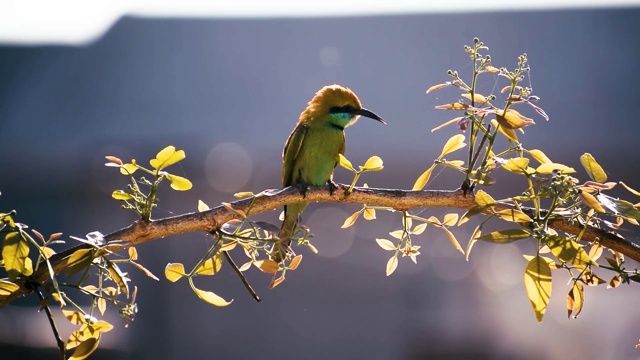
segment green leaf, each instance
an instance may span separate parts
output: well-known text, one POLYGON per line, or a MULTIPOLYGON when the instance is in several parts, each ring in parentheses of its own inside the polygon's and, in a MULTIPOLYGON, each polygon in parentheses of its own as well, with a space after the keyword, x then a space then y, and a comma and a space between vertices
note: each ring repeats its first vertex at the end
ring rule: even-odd
POLYGON ((186 275, 183 264, 179 263, 168 263, 165 268, 165 277, 171 282, 175 282, 186 275))
POLYGON ((376 241, 381 248, 388 251, 396 250, 396 246, 390 241, 386 239, 381 239, 380 238, 376 239, 376 241))
POLYGON ((517 174, 523 174, 532 173, 534 170, 528 167, 529 159, 522 157, 512 158, 508 159, 506 163, 501 165, 504 169, 517 174))
POLYGON ((199 212, 201 212, 206 211, 210 209, 208 205, 203 202, 202 200, 198 200, 198 204, 197 208, 199 212))
POLYGON ((135 160, 132 160, 132 163, 123 164, 120 168, 120 173, 124 175, 130 175, 134 173, 138 168, 139 167, 135 164, 135 160))
POLYGON ((528 151, 528 154, 541 164, 548 163, 552 163, 552 162, 542 151, 537 149, 533 149, 528 151))
POLYGON ((112 194, 112 198, 117 199, 115 200, 125 201, 129 200, 133 198, 132 195, 131 195, 127 193, 122 190, 114 190, 112 194))
POLYGON ((478 190, 475 195, 475 200, 478 205, 482 207, 485 207, 490 206, 495 204, 496 202, 489 194, 482 190, 478 190))
POLYGON ((584 153, 580 158, 581 163, 587 172, 590 178, 594 181, 600 183, 605 183, 607 179, 607 176, 602 167, 600 166, 592 155, 588 153, 584 153))
POLYGON ((208 291, 201 290, 192 285, 192 288, 198 297, 208 303, 215 306, 222 307, 230 305, 234 300, 228 301, 223 298, 212 292, 208 291))
POLYGON ((423 189, 426 185, 428 182, 432 172, 435 166, 435 164, 428 169, 420 175, 420 176, 416 181, 412 189, 414 191, 418 191, 423 190, 423 189))
POLYGON ((485 234, 480 236, 475 239, 493 243, 504 244, 531 237, 531 235, 527 230, 521 229, 513 228, 515 229, 505 229, 485 234))
POLYGON ((597 263, 593 262, 584 249, 576 242, 568 238, 555 235, 550 235, 545 243, 558 260, 575 265, 592 264, 597 266, 597 263))
POLYGON ((495 215, 506 221, 521 223, 529 223, 533 221, 529 216, 522 212, 518 210, 512 209, 505 209, 494 213, 495 215))
POLYGON ((531 303, 538 322, 541 322, 551 295, 552 285, 551 269, 546 261, 539 256, 534 256, 528 263, 525 270, 524 279, 524 283, 527 295, 531 303))
POLYGON ((19 277, 21 274, 26 275, 32 273, 32 269, 27 261, 28 260, 29 248, 28 244, 17 231, 7 233, 5 237, 2 250, 2 257, 4 261, 4 266, 9 276, 10 281, 19 277))
POLYGON ((20 286, 10 281, 4 279, 0 279, 0 296, 7 296, 21 288, 20 287, 20 286))
POLYGON ((383 162, 381 158, 377 156, 372 156, 367 160, 362 168, 363 170, 370 171, 378 171, 383 169, 383 162))
POLYGON ((175 146, 167 146, 157 154, 155 159, 150 160, 150 165, 155 169, 159 171, 165 168, 182 160, 186 157, 185 152, 182 150, 176 151, 175 146))
POLYGON ((465 137, 461 134, 457 134, 448 139, 448 140, 444 146, 440 155, 439 158, 440 159, 446 155, 453 152, 466 146, 466 143, 464 143, 465 137))
POLYGON ((67 261, 67 267, 66 272, 67 276, 70 276, 89 267, 93 260, 93 249, 79 249, 70 256, 67 261))
POLYGON ((186 178, 175 175, 170 174, 166 174, 167 179, 171 182, 171 187, 175 190, 182 191, 186 191, 192 188, 192 183, 187 179, 186 178))
POLYGON ((338 160, 339 165, 348 170, 353 172, 357 172, 356 171, 353 167, 352 163, 342 154, 338 154, 338 160))

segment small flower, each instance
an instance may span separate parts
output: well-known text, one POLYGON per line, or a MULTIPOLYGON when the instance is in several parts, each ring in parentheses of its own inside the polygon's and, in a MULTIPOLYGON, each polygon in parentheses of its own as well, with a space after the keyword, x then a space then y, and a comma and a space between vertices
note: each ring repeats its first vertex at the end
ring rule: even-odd
POLYGON ((417 261, 416 256, 420 254, 419 250, 421 246, 408 246, 403 249, 402 248, 403 257, 408 256, 410 257, 413 262, 417 264, 417 261))

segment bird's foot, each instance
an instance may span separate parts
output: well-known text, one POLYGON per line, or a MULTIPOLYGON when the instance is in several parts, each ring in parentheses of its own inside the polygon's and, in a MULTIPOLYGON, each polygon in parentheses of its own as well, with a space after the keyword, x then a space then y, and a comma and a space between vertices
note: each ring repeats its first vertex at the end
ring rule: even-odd
POLYGON ((328 183, 330 195, 334 195, 332 194, 337 190, 339 186, 333 180, 329 180, 328 183))
POLYGON ((308 190, 308 186, 303 184, 297 184, 296 186, 301 194, 302 194, 303 198, 306 198, 306 194, 308 190))

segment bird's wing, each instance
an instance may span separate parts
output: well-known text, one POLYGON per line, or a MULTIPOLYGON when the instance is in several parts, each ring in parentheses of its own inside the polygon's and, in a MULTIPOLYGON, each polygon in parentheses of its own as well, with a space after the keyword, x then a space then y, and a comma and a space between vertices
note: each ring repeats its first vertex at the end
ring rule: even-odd
POLYGON ((293 172, 294 164, 302 146, 308 127, 305 125, 298 125, 289 136, 284 148, 283 153, 282 185, 284 187, 294 185, 293 172))

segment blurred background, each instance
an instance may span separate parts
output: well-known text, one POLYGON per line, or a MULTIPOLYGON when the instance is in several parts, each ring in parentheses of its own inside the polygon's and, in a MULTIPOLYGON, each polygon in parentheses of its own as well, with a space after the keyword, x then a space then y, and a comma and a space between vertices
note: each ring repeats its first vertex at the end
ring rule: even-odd
MULTIPOLYGON (((46 235, 57 232, 80 237, 92 231, 112 232, 136 220, 109 196, 127 182, 115 169, 104 167, 105 154, 145 162, 168 144, 185 150, 188 158, 172 171, 193 181, 194 188, 183 194, 164 187, 155 218, 195 211, 199 198, 211 206, 233 199, 233 192, 279 188, 282 146, 307 102, 322 85, 338 83, 352 88, 365 106, 388 120, 387 127, 365 119, 347 130, 347 157, 356 165, 377 154, 385 161, 385 170, 362 177, 371 187, 410 188, 456 130, 453 126, 431 134, 430 129, 457 115, 432 109, 435 105, 457 101, 460 92, 450 88, 426 95, 427 87, 450 80, 445 71, 453 69, 468 77, 472 64, 462 47, 477 36, 489 47, 494 66, 515 68, 519 54, 527 53, 532 71, 524 84, 532 87, 551 120, 546 122, 527 107, 517 109, 538 123, 519 136, 525 147, 543 149, 551 159, 577 168, 579 179, 585 179, 578 156, 590 151, 614 180, 640 188, 636 163, 640 104, 637 27, 640 10, 633 1, 607 8, 548 5, 539 9, 514 7, 496 8, 453 2, 442 8, 401 8, 402 1, 373 12, 347 2, 305 14, 283 7, 251 9, 192 11, 150 8, 122 13, 98 8, 57 23, 95 26, 81 31, 56 26, 54 9, 40 8, 38 16, 0 25, 0 76, 0 211, 18 210, 17 219, 46 235), (51 19, 48 30, 29 31, 30 20, 51 19)), ((401 227, 399 214, 379 214, 376 222, 359 221, 349 230, 339 226, 358 206, 313 203, 302 220, 312 229, 319 255, 302 248, 303 262, 277 289, 267 290, 271 277, 252 268, 246 275, 264 301, 256 304, 227 265, 218 277, 197 279, 198 285, 235 302, 226 308, 215 308, 197 299, 184 281, 169 285, 162 273, 168 261, 193 265, 213 241, 202 233, 156 240, 138 247, 141 262, 162 280, 155 283, 133 268, 127 270, 138 288, 139 314, 127 329, 114 313, 106 317, 117 328, 104 336, 94 359, 262 358, 353 359, 638 359, 640 350, 633 348, 640 337, 639 287, 585 288, 585 308, 577 320, 566 319, 567 276, 554 272, 553 296, 543 322, 538 325, 521 282, 526 262, 520 254, 533 252, 533 244, 476 245, 469 262, 454 250, 443 233, 431 227, 415 242, 422 247, 417 266, 405 257, 392 277, 383 273, 388 256, 373 240, 401 227)), ((46 319, 32 299, 24 299, 0 309, 0 359, 56 358, 57 350, 46 319)), ((504 175, 487 191, 497 198, 525 189, 517 178, 504 175)), ((456 172, 440 171, 427 188, 454 190, 463 179, 456 172)), ((479 83, 486 95, 507 85, 504 80, 488 74, 479 83)), ((25 10, 16 1, 1 16, 20 20, 25 10)), ((465 247, 474 224, 453 229, 465 247)), ((418 209, 421 216, 443 216, 447 209, 418 209)), ((335 181, 350 182, 348 172, 337 168, 335 181)), ((278 211, 262 217, 277 224, 278 211)), ((638 242, 637 230, 623 235, 638 242)), ((59 319, 65 339, 70 329, 59 319)))

